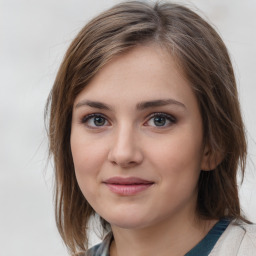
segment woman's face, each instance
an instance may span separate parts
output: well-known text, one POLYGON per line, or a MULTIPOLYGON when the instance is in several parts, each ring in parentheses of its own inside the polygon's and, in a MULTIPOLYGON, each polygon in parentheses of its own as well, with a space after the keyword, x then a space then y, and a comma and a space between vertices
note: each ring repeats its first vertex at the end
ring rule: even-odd
POLYGON ((77 180, 83 194, 95 211, 112 225, 124 228, 142 228, 180 218, 188 218, 194 216, 197 197, 197 184, 200 171, 205 165, 207 161, 207 156, 204 152, 203 143, 202 121, 197 101, 191 87, 175 64, 171 56, 165 51, 153 45, 137 47, 126 53, 113 59, 99 72, 77 97, 74 103, 71 136, 71 147, 77 180))

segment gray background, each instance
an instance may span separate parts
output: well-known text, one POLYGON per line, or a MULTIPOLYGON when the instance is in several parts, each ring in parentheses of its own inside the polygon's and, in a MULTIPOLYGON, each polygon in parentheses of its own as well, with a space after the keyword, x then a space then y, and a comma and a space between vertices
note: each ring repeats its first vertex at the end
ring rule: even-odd
MULTIPOLYGON (((53 183, 51 165, 47 166, 47 142, 43 118, 44 106, 59 65, 65 51, 71 40, 86 22, 96 14, 119 1, 109 0, 45 0, 41 1, 31 0, 0 0, 0 129, 0 256, 25 256, 50 256, 67 255, 66 250, 57 232, 55 225, 52 197, 53 183)), ((234 65, 238 82, 243 115, 248 132, 249 152, 247 171, 244 183, 240 191, 241 201, 244 211, 251 220, 256 222, 256 176, 255 171, 256 149, 255 141, 256 135, 256 106, 255 101, 256 89, 255 85, 256 77, 256 0, 194 0, 192 1, 175 1, 198 7, 208 20, 214 24, 229 48, 234 65)), ((92 243, 97 241, 93 234, 92 243)))

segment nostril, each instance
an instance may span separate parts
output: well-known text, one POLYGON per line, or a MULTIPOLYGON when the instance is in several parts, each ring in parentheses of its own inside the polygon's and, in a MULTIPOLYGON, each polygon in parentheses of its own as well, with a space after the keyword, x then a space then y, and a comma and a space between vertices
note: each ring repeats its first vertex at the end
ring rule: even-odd
POLYGON ((131 167, 136 165, 136 162, 128 162, 126 163, 120 163, 119 165, 124 168, 131 167))
POLYGON ((138 165, 139 163, 135 161, 123 161, 113 160, 111 161, 110 161, 112 165, 117 166, 119 166, 123 168, 128 168, 138 165))

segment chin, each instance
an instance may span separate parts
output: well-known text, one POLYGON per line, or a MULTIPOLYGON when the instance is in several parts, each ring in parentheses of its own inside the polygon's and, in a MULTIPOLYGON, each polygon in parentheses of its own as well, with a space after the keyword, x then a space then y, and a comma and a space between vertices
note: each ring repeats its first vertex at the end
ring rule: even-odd
POLYGON ((121 222, 110 223, 111 226, 113 226, 123 229, 139 229, 147 227, 148 226, 144 223, 138 222, 133 222, 135 221, 131 222, 132 221, 127 222, 121 221, 123 222, 119 221, 121 222))
POLYGON ((145 219, 145 217, 141 217, 132 215, 128 215, 124 216, 123 214, 115 218, 104 218, 111 224, 109 225, 124 229, 139 229, 147 227, 151 223, 153 223, 150 221, 145 219))

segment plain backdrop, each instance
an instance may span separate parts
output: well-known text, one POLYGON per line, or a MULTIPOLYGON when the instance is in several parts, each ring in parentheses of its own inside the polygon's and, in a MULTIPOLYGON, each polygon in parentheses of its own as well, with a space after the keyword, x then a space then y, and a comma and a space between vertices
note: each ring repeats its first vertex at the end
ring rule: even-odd
MULTIPOLYGON (((73 38, 88 20, 103 10, 120 1, 108 0, 0 0, 0 143, 0 256, 7 256, 61 256, 68 255, 55 227, 52 196, 53 188, 53 175, 52 166, 47 164, 47 140, 44 125, 44 108, 46 100, 64 53, 73 38)), ((256 173, 255 169, 256 151, 256 106, 255 102, 256 86, 256 0, 194 0, 192 1, 178 1, 198 8, 200 13, 216 27, 230 51, 237 77, 242 110, 248 133, 249 153, 247 171, 240 193, 241 201, 244 211, 251 220, 256 222, 256 173)), ((98 242, 93 234, 92 243, 98 242)))

